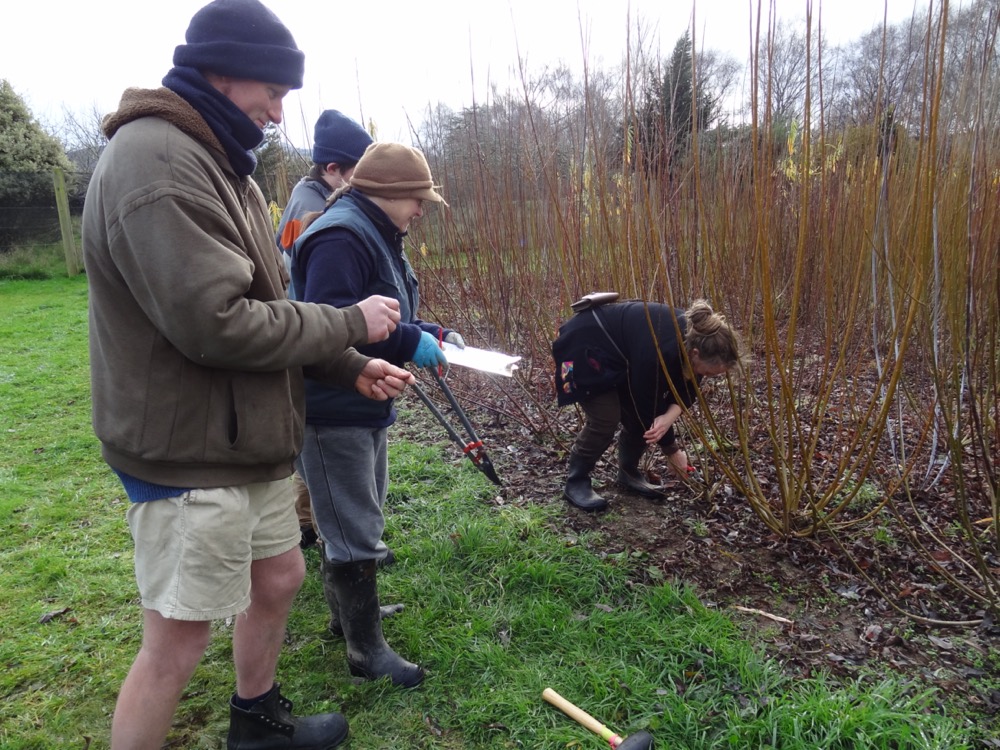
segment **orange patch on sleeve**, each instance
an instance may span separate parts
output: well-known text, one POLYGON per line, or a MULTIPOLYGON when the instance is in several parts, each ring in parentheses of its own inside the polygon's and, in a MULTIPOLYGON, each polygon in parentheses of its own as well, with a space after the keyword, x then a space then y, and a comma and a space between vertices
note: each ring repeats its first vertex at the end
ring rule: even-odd
POLYGON ((302 222, 298 219, 293 219, 288 221, 283 229, 280 241, 283 248, 287 250, 291 250, 292 246, 296 240, 302 233, 302 222))

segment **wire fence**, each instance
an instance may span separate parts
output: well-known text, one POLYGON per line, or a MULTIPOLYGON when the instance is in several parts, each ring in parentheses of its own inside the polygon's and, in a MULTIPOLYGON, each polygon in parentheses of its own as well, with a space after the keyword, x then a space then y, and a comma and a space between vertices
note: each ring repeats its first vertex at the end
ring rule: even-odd
MULTIPOLYGON (((61 241, 60 221, 54 177, 51 170, 37 172, 0 172, 0 254, 11 252, 16 249, 57 243, 61 241)), ((70 215, 80 216, 90 173, 72 172, 65 175, 70 215)))

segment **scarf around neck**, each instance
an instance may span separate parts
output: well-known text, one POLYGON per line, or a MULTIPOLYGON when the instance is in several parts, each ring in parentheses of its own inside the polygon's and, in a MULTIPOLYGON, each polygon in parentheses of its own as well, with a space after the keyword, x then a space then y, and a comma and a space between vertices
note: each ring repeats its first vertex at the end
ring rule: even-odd
POLYGON ((163 79, 162 84, 182 97, 203 117, 224 148, 234 170, 241 177, 250 176, 255 170, 257 162, 253 149, 260 145, 264 137, 263 131, 227 97, 216 89, 195 68, 176 66, 169 71, 163 79))

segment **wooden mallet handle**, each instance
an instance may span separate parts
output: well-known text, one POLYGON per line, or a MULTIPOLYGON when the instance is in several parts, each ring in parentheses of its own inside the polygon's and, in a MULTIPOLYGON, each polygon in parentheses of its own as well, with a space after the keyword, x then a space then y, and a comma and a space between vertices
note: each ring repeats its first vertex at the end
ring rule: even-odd
POLYGON ((568 716, 583 726, 609 742, 612 748, 616 748, 624 740, 593 717, 572 703, 550 688, 545 688, 542 694, 543 699, 559 709, 568 716))

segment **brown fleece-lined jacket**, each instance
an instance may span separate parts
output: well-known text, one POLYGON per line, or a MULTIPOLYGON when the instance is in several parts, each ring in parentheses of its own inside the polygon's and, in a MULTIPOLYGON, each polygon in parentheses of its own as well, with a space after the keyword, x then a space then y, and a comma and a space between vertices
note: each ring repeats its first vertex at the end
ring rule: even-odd
POLYGON ((201 116, 172 90, 126 90, 118 110, 104 121, 109 142, 90 183, 84 207, 83 244, 90 299, 90 351, 94 427, 109 465, 148 482, 179 487, 230 486, 289 477, 301 445, 304 419, 303 366, 312 376, 350 389, 368 359, 349 347, 364 343, 367 329, 360 309, 292 302, 286 296, 287 275, 274 243, 274 233, 262 194, 253 180, 235 175, 221 145, 201 116))

